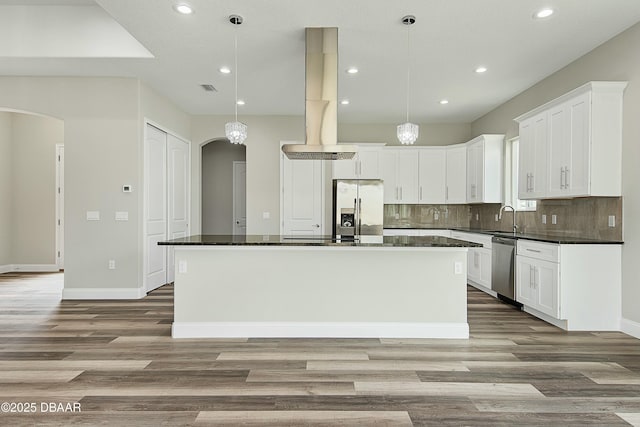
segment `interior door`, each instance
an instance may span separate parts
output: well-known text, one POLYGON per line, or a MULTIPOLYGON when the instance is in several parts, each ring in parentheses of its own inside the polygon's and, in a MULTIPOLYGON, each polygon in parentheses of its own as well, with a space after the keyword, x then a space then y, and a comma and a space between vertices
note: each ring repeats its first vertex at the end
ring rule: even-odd
MULTIPOLYGON (((189 185, 189 144, 170 134, 167 137, 167 158, 168 212, 168 226, 167 235, 169 239, 181 238, 189 235, 189 185)), ((175 277, 174 254, 174 247, 170 245, 167 249, 167 283, 173 282, 175 277)))
POLYGON ((238 161, 233 161, 233 235, 246 235, 246 162, 238 161))
POLYGON ((321 160, 290 160, 281 153, 282 176, 282 235, 306 235, 319 236, 324 234, 323 214, 324 206, 324 181, 323 164, 321 160))
POLYGON ((146 229, 144 238, 145 250, 145 282, 147 291, 154 289, 167 283, 167 266, 166 247, 157 245, 158 241, 166 240, 167 234, 167 134, 151 125, 147 125, 145 141, 145 174, 144 179, 145 191, 145 210, 144 214, 146 229))

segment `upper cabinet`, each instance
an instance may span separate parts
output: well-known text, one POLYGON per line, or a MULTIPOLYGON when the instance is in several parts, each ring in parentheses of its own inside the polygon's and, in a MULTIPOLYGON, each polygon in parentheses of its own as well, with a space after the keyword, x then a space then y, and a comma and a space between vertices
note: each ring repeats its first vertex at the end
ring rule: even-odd
POLYGON ((413 148, 397 149, 384 149, 381 153, 381 171, 380 176, 384 182, 384 204, 417 204, 419 199, 418 178, 418 167, 419 163, 418 152, 413 148))
POLYGON ((467 143, 466 188, 466 197, 468 203, 502 203, 503 185, 502 179, 503 161, 503 153, 504 135, 480 135, 467 143))
POLYGON ((356 154, 351 160, 338 160, 332 161, 333 171, 332 175, 334 179, 377 179, 381 178, 380 173, 380 153, 384 144, 355 144, 359 148, 356 154))
POLYGON ((450 204, 466 204, 467 168, 467 148, 465 144, 458 144, 446 147, 446 171, 445 194, 445 203, 450 204))
POLYGON ((418 149, 419 165, 419 203, 424 204, 446 204, 446 149, 443 147, 426 147, 418 149))
POLYGON ((519 122, 520 134, 519 175, 519 199, 560 198, 594 196, 621 196, 622 104, 626 82, 590 82, 562 96, 515 119, 519 122))

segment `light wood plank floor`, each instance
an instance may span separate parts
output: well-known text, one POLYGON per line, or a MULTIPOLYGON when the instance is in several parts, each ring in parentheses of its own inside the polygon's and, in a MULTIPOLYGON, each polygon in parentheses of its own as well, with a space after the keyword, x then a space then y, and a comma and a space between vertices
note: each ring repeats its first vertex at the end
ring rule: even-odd
POLYGON ((173 286, 166 286, 137 301, 61 301, 62 274, 0 274, 0 403, 9 402, 9 409, 25 411, 25 403, 36 403, 36 413, 0 412, 0 425, 244 425, 437 426, 448 425, 497 426, 640 425, 640 341, 620 333, 566 333, 469 287, 468 294, 470 340, 286 339, 174 340, 170 337, 173 305, 173 286), (77 404, 82 412, 60 412, 77 404))

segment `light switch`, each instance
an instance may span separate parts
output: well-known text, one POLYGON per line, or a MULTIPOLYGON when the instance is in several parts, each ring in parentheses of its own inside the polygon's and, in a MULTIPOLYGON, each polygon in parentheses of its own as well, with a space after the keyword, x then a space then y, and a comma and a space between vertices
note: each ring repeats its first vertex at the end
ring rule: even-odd
POLYGON ((89 221, 99 221, 100 219, 100 212, 98 211, 87 211, 86 214, 86 219, 89 221))
POLYGON ((608 226, 611 227, 615 227, 615 215, 610 215, 608 218, 608 226))
POLYGON ((454 272, 457 276, 458 275, 462 274, 462 263, 460 262, 455 262, 454 265, 454 272))
POLYGON ((541 218, 542 224, 546 224, 547 222, 547 215, 545 214, 543 214, 541 218))
POLYGON ((553 214, 555 215, 552 215, 552 224, 555 224, 553 225, 557 224, 557 215, 553 214))
POLYGON ((128 221, 128 211, 116 211, 115 214, 115 220, 118 221, 128 221))
POLYGON ((270 212, 265 211, 262 215, 263 219, 270 219, 270 212))

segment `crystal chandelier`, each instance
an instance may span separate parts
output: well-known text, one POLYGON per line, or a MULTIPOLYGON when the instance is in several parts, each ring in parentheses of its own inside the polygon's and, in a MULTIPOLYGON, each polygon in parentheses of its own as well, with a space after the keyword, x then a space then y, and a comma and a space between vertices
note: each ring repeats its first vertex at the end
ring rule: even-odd
POLYGON ((226 123, 225 126, 225 134, 226 136, 232 144, 243 144, 247 137, 247 125, 238 121, 237 114, 238 99, 237 92, 238 83, 237 37, 237 26, 241 25, 243 21, 242 17, 238 15, 231 15, 229 18, 230 23, 236 26, 236 30, 234 36, 235 85, 235 121, 226 123))
POLYGON ((407 15, 402 18, 402 23, 407 26, 407 78, 406 101, 406 122, 397 126, 397 139, 404 145, 410 145, 414 144, 418 137, 419 133, 419 125, 409 122, 409 93, 410 71, 409 62, 410 64, 409 39, 409 27, 417 21, 414 15, 407 15))

